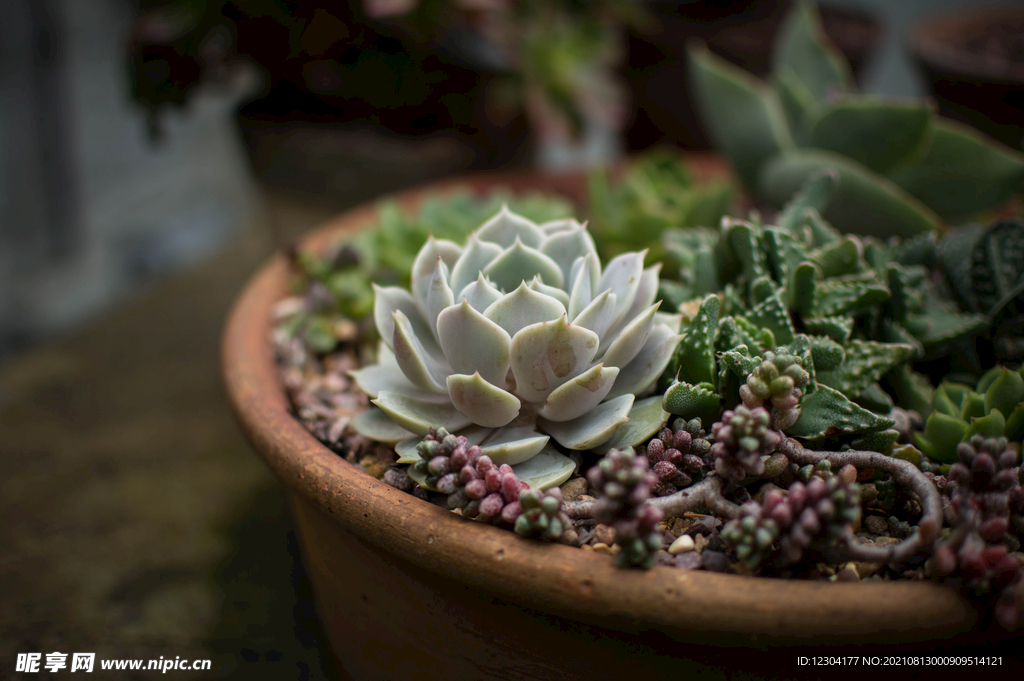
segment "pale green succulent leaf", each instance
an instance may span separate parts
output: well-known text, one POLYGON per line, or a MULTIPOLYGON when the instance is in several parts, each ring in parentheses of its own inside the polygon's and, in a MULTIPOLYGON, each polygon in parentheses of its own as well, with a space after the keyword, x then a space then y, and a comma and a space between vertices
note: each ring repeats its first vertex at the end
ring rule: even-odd
POLYGON ((445 393, 443 380, 449 369, 429 355, 414 331, 407 317, 400 310, 396 310, 393 315, 395 329, 392 346, 396 359, 403 374, 419 389, 431 393, 445 393))
POLYGON ((545 234, 543 230, 531 220, 513 213, 504 205, 499 213, 482 225, 476 234, 479 239, 495 243, 506 249, 511 247, 518 238, 523 244, 532 248, 537 248, 542 244, 545 234))
POLYGON ((990 413, 994 410, 998 410, 1004 414, 1011 414, 1019 404, 1024 403, 1024 378, 1017 372, 1004 368, 987 389, 984 396, 984 404, 985 412, 990 413))
POLYGON ((481 313, 501 298, 503 294, 487 280, 481 271, 476 281, 465 286, 459 296, 460 301, 466 301, 475 309, 481 313))
MULTIPOLYGON (((574 263, 569 281, 573 282, 570 294, 570 300, 567 308, 570 321, 575 322, 580 313, 592 303, 597 286, 600 280, 599 276, 600 266, 597 256, 589 253, 587 256, 578 258, 574 263)), ((609 309, 609 324, 611 322, 609 309)))
POLYGON ((557 300, 561 303, 568 309, 570 304, 570 297, 563 289, 550 286, 543 283, 539 276, 535 276, 528 284, 531 289, 538 292, 553 298, 557 300))
POLYGON ((618 367, 606 367, 600 363, 562 384, 549 394, 539 413, 540 416, 552 421, 567 421, 583 415, 605 399, 612 387, 619 372, 618 367))
POLYGON ((631 307, 635 299, 641 283, 643 272, 643 263, 646 251, 625 253, 614 258, 608 263, 603 272, 596 292, 602 292, 609 289, 616 297, 613 318, 613 328, 624 316, 631 307))
POLYGON ((674 333, 679 333, 682 323, 682 314, 678 313, 674 314, 658 312, 654 316, 654 324, 658 324, 666 326, 674 333))
MULTIPOLYGON (((430 339, 429 343, 435 345, 429 325, 414 298, 408 291, 397 287, 380 287, 373 283, 373 289, 375 294, 374 307, 374 319, 379 336, 388 347, 393 350, 394 326, 393 312, 401 311, 410 322, 418 337, 430 339)), ((440 350, 438 346, 436 356, 440 356, 440 350)))
POLYGON ((666 325, 656 324, 651 330, 644 345, 636 356, 622 368, 608 397, 613 398, 627 393, 632 394, 640 393, 647 389, 665 372, 681 337, 666 325))
POLYGON ((471 421, 449 403, 439 403, 402 394, 383 391, 371 402, 379 407, 397 424, 411 433, 422 435, 428 434, 431 428, 444 428, 453 433, 470 425, 471 421))
POLYGON ((485 381, 498 386, 504 386, 510 365, 510 354, 511 336, 502 328, 479 312, 466 300, 460 304, 451 306, 440 313, 437 322, 441 347, 454 372, 461 374, 479 373, 485 381))
POLYGON ((768 159, 793 146, 784 111, 775 92, 745 71, 714 55, 709 50, 690 48, 688 52, 690 78, 701 119, 716 148, 722 151, 730 160, 746 187, 756 187, 759 171, 768 159))
POLYGON ((634 317, 615 337, 601 357, 602 362, 609 367, 623 367, 631 361, 639 352, 645 343, 654 323, 654 316, 661 303, 650 306, 643 312, 634 317))
POLYGON ((598 338, 595 333, 578 325, 568 324, 564 314, 555 320, 533 324, 522 329, 511 338, 511 367, 516 383, 516 393, 524 400, 530 402, 543 402, 552 391, 566 381, 584 371, 597 352, 598 338))
POLYGON ((399 425, 380 409, 372 408, 361 413, 350 421, 349 426, 358 433, 372 440, 392 445, 411 437, 413 433, 399 425))
POLYGON ((628 421, 628 415, 634 401, 634 394, 627 394, 600 404, 586 414, 570 421, 558 422, 539 419, 539 423, 548 434, 564 447, 574 450, 589 450, 609 440, 620 426, 628 421))
POLYGON ((862 164, 873 171, 883 174, 902 163, 911 163, 920 157, 931 141, 932 123, 934 104, 927 100, 890 101, 879 97, 860 96, 845 98, 835 103, 823 112, 814 125, 808 146, 838 153, 862 164))
POLYGON ((459 258, 451 270, 450 285, 457 299, 461 298, 464 289, 478 279, 482 270, 502 252, 502 248, 494 243, 482 241, 473 233, 469 238, 467 244, 459 258))
POLYGON ((887 239, 891 236, 911 237, 919 233, 936 230, 941 220, 930 208, 888 179, 852 160, 831 152, 815 149, 794 149, 775 156, 761 167, 757 187, 758 196, 775 205, 781 205, 803 186, 807 179, 829 169, 838 173, 840 179, 836 191, 823 216, 841 231, 859 233, 887 239))
POLYGON ((847 63, 843 57, 830 42, 821 25, 821 19, 816 6, 808 2, 801 2, 798 7, 789 12, 780 31, 772 56, 773 71, 780 73, 787 67, 819 103, 823 103, 838 93, 853 91, 853 79, 847 63))
POLYGON ((401 464, 412 464, 421 460, 422 458, 418 450, 418 445, 424 440, 419 435, 411 438, 404 440, 394 445, 398 458, 396 463, 401 464))
POLYGON ((640 400, 636 400, 629 411, 629 421, 619 427, 611 439, 604 443, 595 447, 595 451, 602 454, 613 448, 636 447, 648 441, 664 427, 669 415, 663 408, 661 396, 656 395, 640 400))
POLYGON ((387 343, 382 339, 378 341, 377 348, 377 364, 387 367, 392 367, 396 369, 400 369, 393 352, 387 343))
POLYGON ((503 328, 513 338, 517 332, 530 325, 554 320, 566 314, 565 308, 558 300, 532 290, 524 283, 512 292, 504 295, 484 311, 483 315, 503 328))
POLYGON ((792 68, 787 65, 783 65, 773 73, 773 81, 780 105, 785 115, 788 127, 795 142, 801 146, 805 146, 809 140, 811 127, 820 114, 821 106, 816 100, 814 96, 792 68))
POLYGON ((439 256, 436 264, 430 287, 427 294, 426 315, 434 337, 438 338, 437 325, 437 317, 444 309, 454 304, 454 294, 448 283, 448 274, 447 267, 439 256))
POLYGON ((446 380, 449 397, 456 409, 477 425, 494 428, 505 426, 516 418, 519 414, 521 403, 517 397, 483 379, 478 371, 472 375, 462 374, 450 374, 446 380))
POLYGON ((1002 413, 998 410, 993 409, 989 414, 982 417, 972 419, 964 436, 965 440, 969 439, 975 435, 981 435, 988 438, 1000 437, 1004 435, 1006 422, 1002 413))
POLYGON ((1024 188, 1024 154, 996 142, 967 126, 945 119, 935 120, 932 141, 925 156, 917 162, 893 169, 888 175, 895 183, 947 220, 957 221, 986 208, 997 206, 1024 188))
MULTIPOLYGON (((415 394, 423 392, 410 381, 396 364, 392 366, 385 364, 371 364, 357 370, 350 371, 349 375, 355 380, 358 388, 372 398, 376 398, 381 390, 409 394, 415 394)), ((445 399, 440 394, 437 399, 445 399)))
POLYGON ((540 228, 545 234, 548 237, 565 232, 574 230, 585 226, 575 219, 570 217, 561 219, 551 220, 539 225, 540 228))
POLYGON ((481 447, 481 453, 489 456, 496 465, 507 464, 514 466, 530 459, 544 450, 550 439, 548 435, 538 432, 533 425, 519 426, 514 425, 495 430, 479 443, 481 447))
POLYGON ((563 282, 572 282, 572 269, 577 258, 592 254, 597 255, 597 251, 592 237, 586 228, 576 223, 576 227, 559 231, 549 235, 540 246, 539 251, 559 265, 563 275, 563 282))
POLYGON ((564 277, 558 263, 534 248, 527 246, 517 239, 515 243, 504 251, 484 268, 483 272, 495 286, 504 291, 512 291, 522 283, 530 280, 539 275, 543 282, 551 286, 560 287, 564 286, 564 277))
POLYGON ((574 324, 593 331, 600 338, 606 338, 608 330, 611 326, 615 309, 616 296, 610 290, 606 290, 594 298, 577 316, 573 321, 574 324))
POLYGON ((426 315, 428 294, 439 257, 449 269, 454 266, 461 254, 461 247, 451 241, 435 239, 431 235, 415 257, 411 275, 410 291, 421 311, 426 315))
POLYGON ((534 489, 545 490, 559 485, 568 480, 576 469, 576 463, 553 447, 549 446, 542 451, 528 460, 512 466, 517 477, 534 489))

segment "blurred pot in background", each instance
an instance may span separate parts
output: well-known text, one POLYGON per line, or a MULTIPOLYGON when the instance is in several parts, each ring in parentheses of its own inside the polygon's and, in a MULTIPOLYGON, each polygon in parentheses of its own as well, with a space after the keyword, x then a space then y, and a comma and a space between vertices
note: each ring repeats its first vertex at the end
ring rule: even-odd
POLYGON ((917 62, 943 115, 969 124, 1011 147, 1020 149, 1024 140, 1024 8, 1018 5, 975 9, 939 15, 926 19, 915 26, 911 34, 911 45, 917 62))

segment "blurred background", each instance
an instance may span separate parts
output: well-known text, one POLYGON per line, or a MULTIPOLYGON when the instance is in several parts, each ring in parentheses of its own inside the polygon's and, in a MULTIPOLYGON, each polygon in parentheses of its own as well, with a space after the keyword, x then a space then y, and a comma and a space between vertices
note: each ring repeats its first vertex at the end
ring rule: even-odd
MULTIPOLYGON (((659 144, 681 150, 708 149, 686 89, 685 43, 694 38, 756 74, 767 73, 773 37, 789 4, 786 0, 650 1, 622 0, 3 0, 0 27, 0 518, 0 670, 13 663, 15 652, 102 651, 113 657, 212 656, 219 677, 319 678, 332 676, 279 489, 236 432, 221 394, 217 362, 218 335, 231 301, 260 262, 306 230, 342 210, 412 184, 473 171, 511 169, 558 171, 614 162, 659 144)), ((830 0, 821 4, 825 30, 849 59, 863 90, 893 96, 936 95, 941 109, 1020 149, 1024 113, 1024 19, 968 37, 981 68, 972 81, 930 58, 922 22, 945 11, 973 9, 968 0, 830 0), (977 80, 995 80, 994 108, 982 112, 977 80), (1014 66, 994 79, 986 65, 1001 58, 1014 66)))

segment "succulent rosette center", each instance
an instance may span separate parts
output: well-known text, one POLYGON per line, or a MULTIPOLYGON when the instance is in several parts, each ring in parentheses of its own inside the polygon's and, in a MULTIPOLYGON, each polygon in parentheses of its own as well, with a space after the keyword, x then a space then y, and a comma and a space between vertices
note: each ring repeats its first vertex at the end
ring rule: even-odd
MULTIPOLYGON (((539 225, 505 208, 476 231, 464 246, 431 237, 418 253, 411 274, 411 289, 375 286, 374 317, 382 341, 377 363, 353 372, 354 379, 378 409, 357 417, 352 426, 370 438, 400 444, 399 454, 414 456, 412 449, 432 427, 443 427, 478 444, 495 463, 521 464, 547 449, 551 439, 569 450, 589 450, 610 441, 630 417, 636 395, 650 387, 666 367, 679 337, 680 316, 658 313, 657 293, 659 265, 643 268, 644 251, 622 254, 602 268, 592 239, 584 226, 572 219, 539 225)), ((664 415, 660 406, 643 411, 654 432, 664 415)))

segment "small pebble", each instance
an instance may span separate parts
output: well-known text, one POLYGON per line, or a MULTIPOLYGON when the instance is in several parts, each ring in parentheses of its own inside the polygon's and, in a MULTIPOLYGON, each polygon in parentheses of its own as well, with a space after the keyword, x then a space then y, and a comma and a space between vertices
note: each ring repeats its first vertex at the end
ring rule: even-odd
POLYGON ((678 555, 682 553, 693 551, 695 548, 695 541, 690 535, 682 535, 676 539, 668 549, 669 553, 673 555, 678 555))
POLYGON ((676 556, 674 563, 677 568, 688 569, 692 570, 701 568, 703 564, 703 559, 702 555, 695 552, 688 552, 676 556))
POLYGON ((728 558, 723 553, 715 551, 710 551, 706 550, 701 554, 703 569, 715 572, 725 572, 728 568, 730 563, 728 558))
POLYGON ((610 548, 608 544, 601 542, 592 544, 592 551, 597 552, 605 553, 610 551, 610 548))
POLYGON ((870 532, 877 535, 887 535, 889 527, 888 523, 884 518, 874 515, 865 517, 864 522, 864 527, 870 532))
POLYGON ((681 518, 676 518, 671 526, 671 532, 678 537, 686 532, 690 528, 690 523, 687 519, 681 518))
POLYGON ((694 538, 695 551, 698 553, 702 552, 711 542, 711 538, 703 535, 695 535, 694 538))
POLYGON ((563 497, 566 501, 572 501, 577 499, 586 493, 588 484, 586 478, 579 477, 568 480, 561 486, 563 497))
POLYGON ((860 577, 855 568, 854 563, 849 563, 831 577, 831 580, 845 582, 855 582, 860 581, 860 577))
POLYGON ((602 543, 609 546, 613 544, 615 541, 616 534, 615 529, 607 525, 599 524, 594 530, 595 547, 597 543, 602 543))

